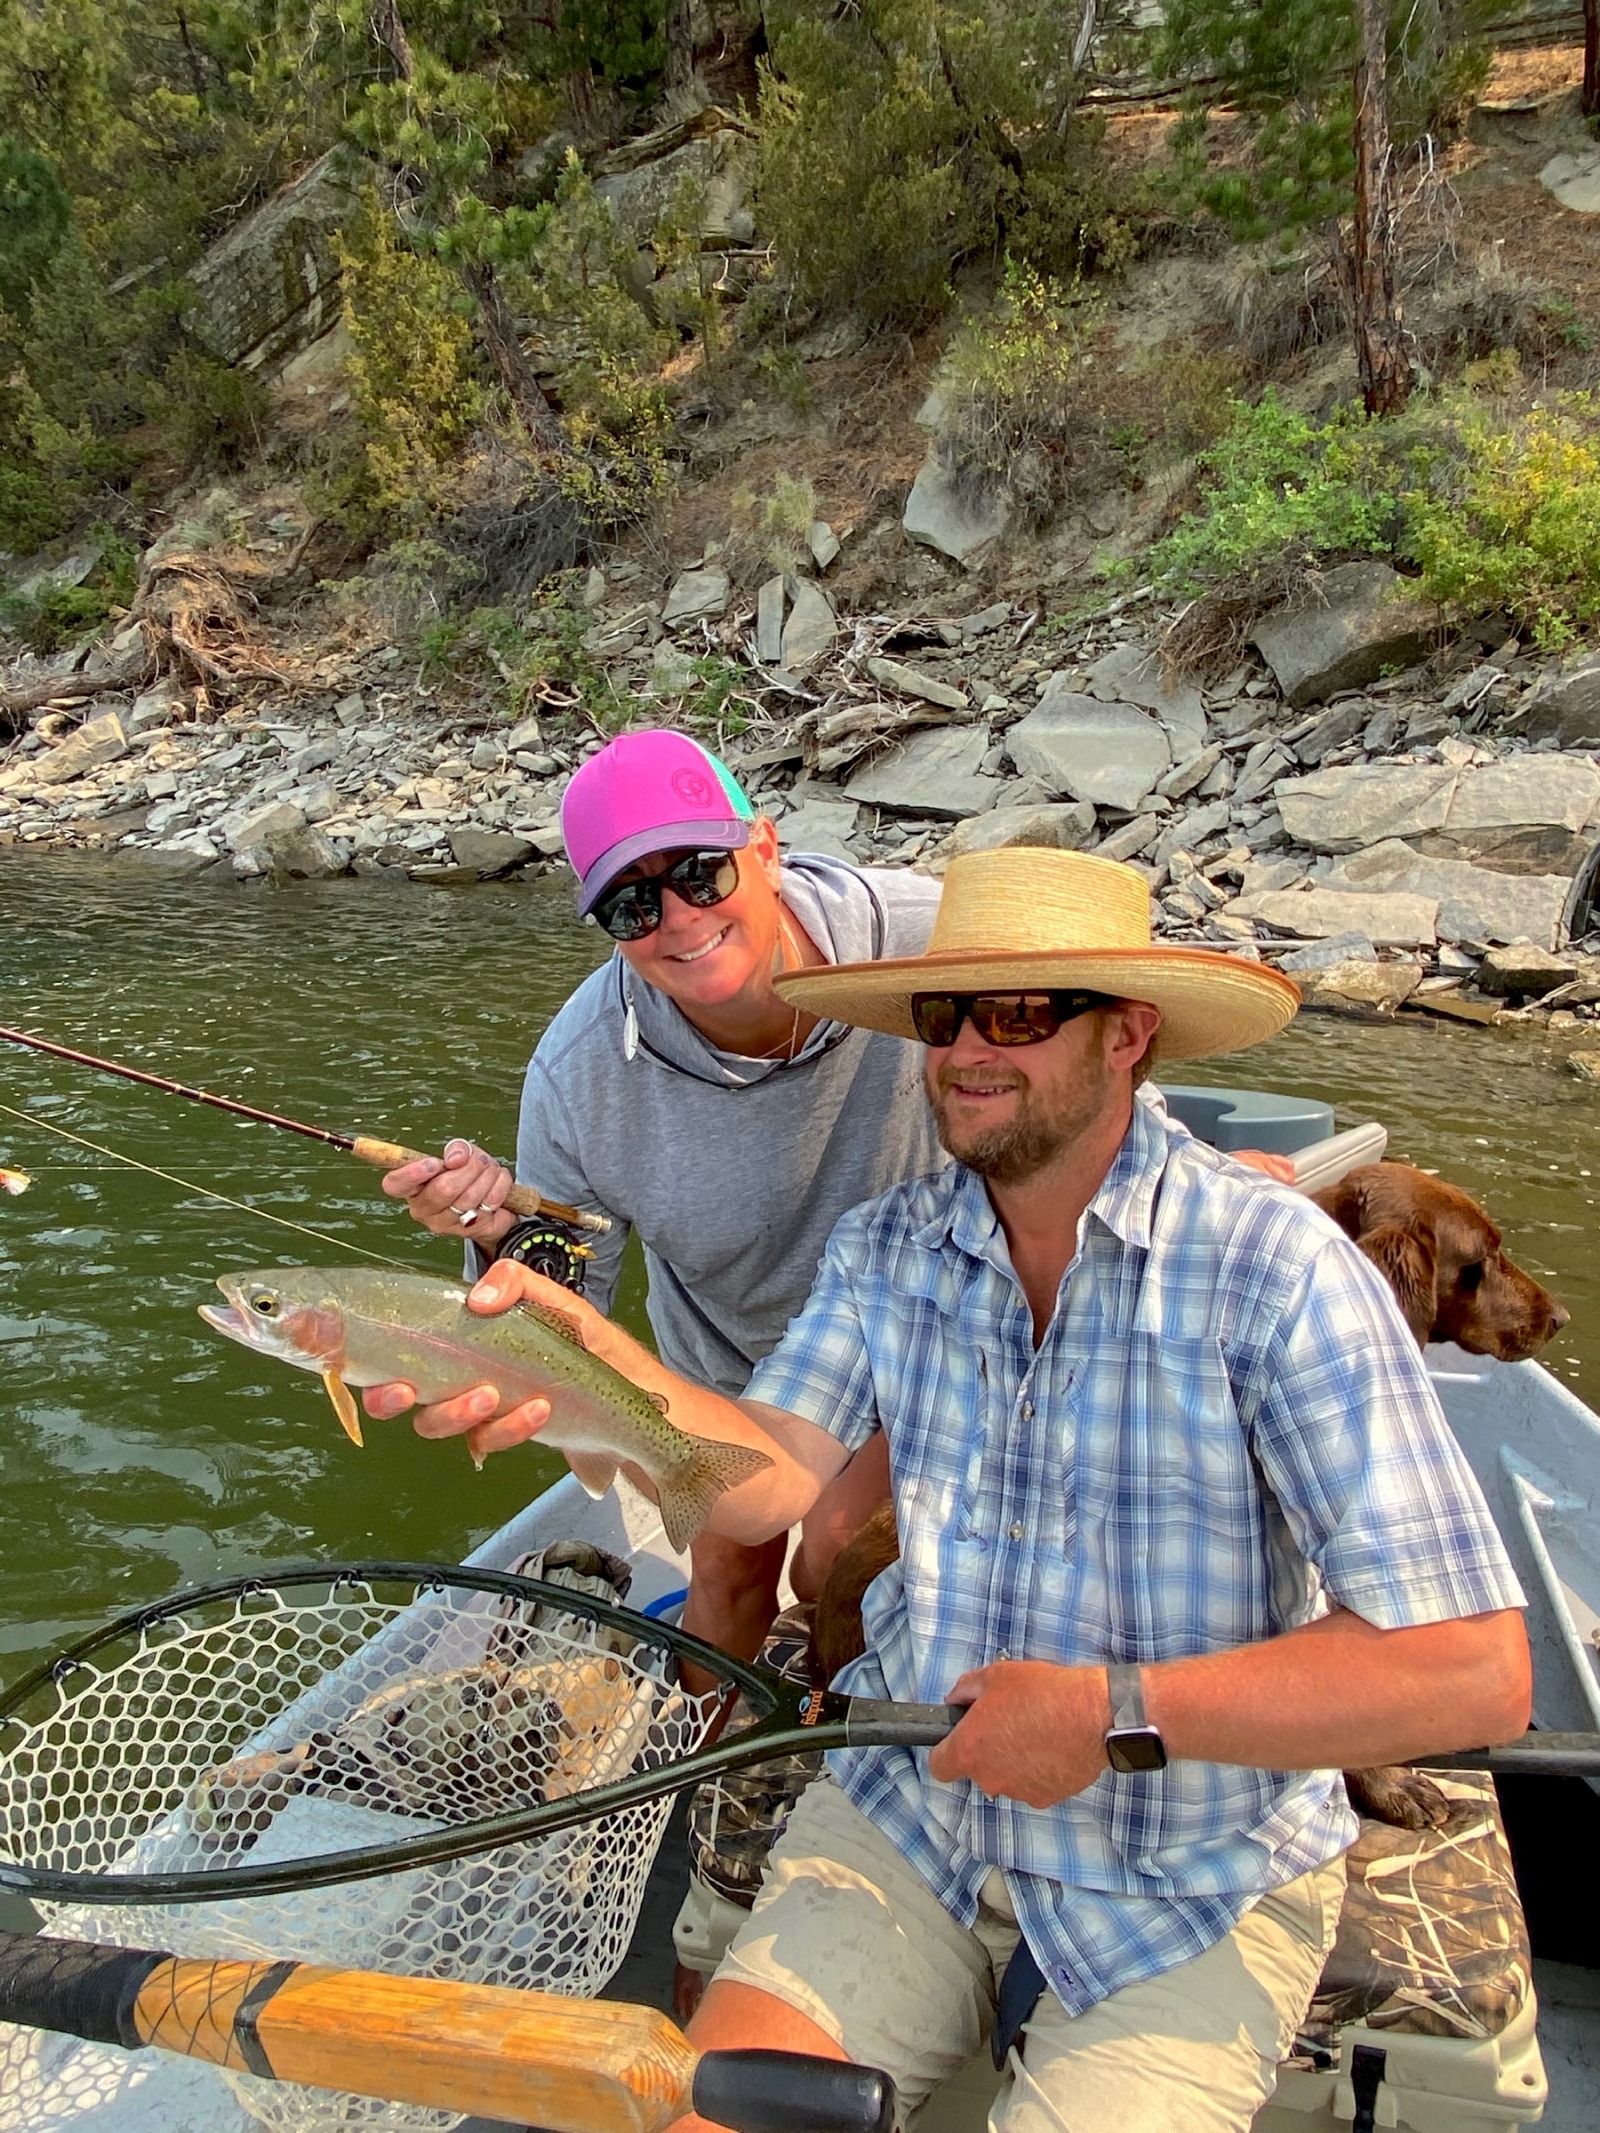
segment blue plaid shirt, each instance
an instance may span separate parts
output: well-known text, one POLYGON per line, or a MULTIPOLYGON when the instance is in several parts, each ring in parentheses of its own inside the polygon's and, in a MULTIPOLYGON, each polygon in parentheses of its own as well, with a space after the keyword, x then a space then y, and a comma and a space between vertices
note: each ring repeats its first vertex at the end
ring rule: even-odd
MULTIPOLYGON (((887 1433, 903 1556, 870 1587, 863 1610, 869 1650, 836 1683, 851 1693, 939 1703, 961 1672, 1007 1657, 1081 1664, 1174 1659, 1268 1639, 1336 1603, 1387 1629, 1519 1606, 1523 1595, 1386 1283, 1321 1210, 1205 1148, 1148 1102, 1136 1103, 1129 1133, 1086 1214, 1041 1346, 983 1181, 963 1166, 897 1188, 838 1222, 807 1305, 751 1380, 747 1396, 810 1419, 854 1450, 878 1428, 887 1433)), ((903 1853, 957 1919, 970 1925, 987 1872, 1000 1868, 1040 1969, 1072 2012, 1199 1954, 1229 1932, 1256 1898, 1340 1854, 1357 1831, 1340 1777, 1178 1761, 1158 1775, 1106 1775, 1049 1811, 929 1779, 921 1752, 875 1749, 837 1753, 830 1762, 849 1796, 903 1853)))

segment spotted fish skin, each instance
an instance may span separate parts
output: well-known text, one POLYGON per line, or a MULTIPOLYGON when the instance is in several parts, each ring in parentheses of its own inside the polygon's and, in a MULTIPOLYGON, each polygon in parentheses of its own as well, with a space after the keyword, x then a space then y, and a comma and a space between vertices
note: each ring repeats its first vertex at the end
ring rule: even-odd
POLYGON ((586 1348, 572 1321, 557 1310, 528 1302, 491 1317, 468 1311, 466 1285, 384 1268, 275 1268, 218 1278, 228 1307, 203 1306, 200 1315, 215 1329, 240 1343, 320 1376, 348 1433, 360 1443, 360 1419, 349 1389, 405 1380, 425 1405, 452 1398, 484 1383, 495 1385, 502 1413, 534 1397, 547 1398, 553 1411, 538 1440, 563 1452, 586 1489, 602 1495, 624 1461, 644 1471, 656 1489, 669 1543, 681 1550, 703 1527, 717 1498, 772 1464, 764 1453, 748 1447, 691 1436, 671 1423, 659 1398, 642 1390, 586 1348))

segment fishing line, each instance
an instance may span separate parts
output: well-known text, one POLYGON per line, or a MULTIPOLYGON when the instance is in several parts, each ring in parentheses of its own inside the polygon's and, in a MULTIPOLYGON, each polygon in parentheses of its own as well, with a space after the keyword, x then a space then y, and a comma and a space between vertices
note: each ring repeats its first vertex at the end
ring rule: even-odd
POLYGON ((331 1246, 341 1252, 354 1251, 367 1258, 411 1272, 416 1269, 409 1263, 345 1239, 340 1239, 182 1178, 36 1116, 0 1103, 0 1112, 30 1126, 36 1126, 98 1154, 233 1209, 331 1246))

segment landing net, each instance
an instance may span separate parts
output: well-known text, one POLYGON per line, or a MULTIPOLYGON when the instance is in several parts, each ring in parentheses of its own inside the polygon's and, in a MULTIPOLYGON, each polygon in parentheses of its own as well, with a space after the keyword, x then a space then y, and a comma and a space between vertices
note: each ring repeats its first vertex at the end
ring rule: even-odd
MULTIPOLYGON (((6 1719, 0 1742, 0 1860, 59 1871, 131 1874, 219 1869, 387 1844, 574 1792, 688 1755, 701 1741, 715 1705, 680 1690, 670 1652, 562 1602, 452 1585, 443 1571, 436 1584, 334 1576, 319 1588, 260 1584, 180 1611, 153 1610, 132 1638, 56 1671, 42 1715, 6 1719)), ((199 1903, 38 1904, 51 1933, 190 1956, 289 1959, 593 1997, 614 1975, 628 1946, 672 1800, 662 1797, 548 1836, 459 1860, 301 1892, 199 1903)), ((461 2124, 458 2116, 228 2074, 251 2114, 286 2133, 424 2133, 461 2124)), ((12 2087, 0 2047, 0 2096, 12 2087)))

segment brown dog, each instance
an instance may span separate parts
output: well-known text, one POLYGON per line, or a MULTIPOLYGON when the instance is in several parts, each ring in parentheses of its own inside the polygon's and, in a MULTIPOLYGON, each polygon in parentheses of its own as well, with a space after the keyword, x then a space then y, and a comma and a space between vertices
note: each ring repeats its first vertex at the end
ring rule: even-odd
POLYGON ((1450 1341, 1468 1351, 1512 1362, 1530 1357, 1570 1320, 1566 1309, 1502 1251, 1499 1232, 1480 1206, 1459 1189, 1401 1162, 1380 1162, 1355 1169, 1334 1185, 1312 1196, 1386 1277, 1418 1343, 1450 1341))
MULTIPOLYGON (((1570 1319, 1566 1309, 1501 1251, 1499 1232, 1480 1207, 1459 1189, 1404 1164, 1386 1162, 1360 1167, 1314 1197, 1385 1274, 1419 1343, 1450 1340, 1468 1351, 1516 1361, 1530 1356, 1570 1319)), ((823 1687, 866 1648, 861 1613, 866 1588, 900 1553, 892 1501, 885 1500, 838 1553, 819 1594, 812 1627, 809 1661, 813 1682, 823 1687)), ((1344 1772, 1351 1803, 1363 1815, 1407 1829, 1442 1827, 1449 1817, 1449 1801, 1429 1779, 1402 1767, 1376 1767, 1344 1772)))

